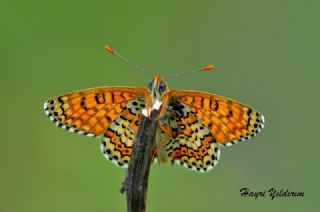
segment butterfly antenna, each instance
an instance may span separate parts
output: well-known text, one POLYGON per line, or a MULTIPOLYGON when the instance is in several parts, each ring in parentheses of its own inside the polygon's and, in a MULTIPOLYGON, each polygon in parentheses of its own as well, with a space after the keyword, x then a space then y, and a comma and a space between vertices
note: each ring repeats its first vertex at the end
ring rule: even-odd
POLYGON ((216 67, 214 65, 210 64, 209 65, 199 68, 196 69, 192 71, 189 71, 175 74, 169 77, 170 78, 175 78, 184 76, 195 73, 201 71, 207 71, 212 70, 216 67))
POLYGON ((117 52, 111 47, 109 45, 105 45, 104 47, 107 52, 108 50, 108 52, 117 56, 127 63, 131 65, 136 68, 136 69, 145 73, 149 73, 149 72, 135 63, 131 61, 117 52))

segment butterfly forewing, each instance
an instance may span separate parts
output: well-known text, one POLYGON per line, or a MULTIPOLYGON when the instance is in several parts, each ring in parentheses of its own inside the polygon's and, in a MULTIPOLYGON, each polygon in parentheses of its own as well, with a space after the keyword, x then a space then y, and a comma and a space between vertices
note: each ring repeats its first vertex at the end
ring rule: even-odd
POLYGON ((212 135, 216 138, 217 142, 225 146, 229 146, 240 141, 248 139, 257 134, 264 126, 264 119, 263 115, 252 108, 236 101, 218 95, 199 92, 189 91, 177 91, 172 94, 173 98, 187 105, 201 122, 208 128, 212 135))
POLYGON ((143 95, 144 90, 140 87, 99 87, 101 88, 96 88, 78 91, 53 98, 45 102, 44 107, 45 112, 57 126, 69 131, 93 137, 101 135, 105 131, 121 112, 125 109, 127 104, 134 99, 141 98, 143 95))

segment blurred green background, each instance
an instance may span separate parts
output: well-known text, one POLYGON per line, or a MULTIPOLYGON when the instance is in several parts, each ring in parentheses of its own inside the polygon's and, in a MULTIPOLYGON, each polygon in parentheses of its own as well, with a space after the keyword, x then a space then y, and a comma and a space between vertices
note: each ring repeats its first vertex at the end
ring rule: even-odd
POLYGON ((0 10, 0 107, 1 111, 0 156, 1 171, 0 180, 0 211, 126 211, 125 196, 120 194, 119 190, 125 171, 106 161, 100 152, 99 142, 87 137, 70 133, 54 126, 43 112, 43 102, 51 97, 80 89, 108 85, 146 85, 150 79, 104 51, 103 46, 107 42, 118 51, 150 70, 164 75, 191 70, 213 62, 217 68, 213 71, 168 81, 170 88, 199 90, 214 93, 233 98, 252 106, 263 113, 266 118, 266 126, 260 135, 250 142, 223 149, 219 165, 212 171, 206 174, 199 174, 182 168, 165 165, 151 167, 147 205, 148 211, 275 211, 283 210, 298 211, 315 211, 319 198, 319 168, 317 164, 319 148, 319 69, 320 30, 319 25, 319 1, 287 0, 238 0, 184 1, 139 1, 39 0, 24 0, 16 1, 2 0, 0 10), (239 191, 243 186, 255 191, 261 191, 274 187, 306 192, 303 198, 254 199, 240 197, 239 191))

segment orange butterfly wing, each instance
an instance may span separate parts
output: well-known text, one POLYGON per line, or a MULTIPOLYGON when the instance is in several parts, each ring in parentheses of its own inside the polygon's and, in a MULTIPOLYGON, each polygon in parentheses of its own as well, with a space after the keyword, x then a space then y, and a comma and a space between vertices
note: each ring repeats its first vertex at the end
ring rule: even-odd
POLYGON ((164 147, 167 154, 168 159, 172 162, 195 171, 206 172, 213 168, 218 162, 220 155, 220 149, 215 139, 201 121, 197 119, 196 115, 191 110, 191 108, 176 100, 170 99, 168 106, 166 116, 161 120, 163 125, 162 131, 163 137, 169 137, 164 147), (164 132, 164 128, 169 131, 168 135, 164 132))
POLYGON ((243 141, 256 135, 264 126, 264 119, 263 115, 252 108, 237 101, 213 94, 193 91, 177 91, 172 93, 172 97, 188 106, 201 122, 208 128, 212 135, 216 138, 217 142, 225 146, 229 146, 239 141, 243 141))
POLYGON ((56 125, 71 132, 82 134, 92 137, 102 135, 104 132, 122 111, 126 109, 126 105, 131 101, 138 98, 143 97, 147 89, 143 87, 99 87, 90 89, 82 90, 55 97, 45 102, 44 107, 45 112, 56 125))
POLYGON ((104 133, 101 143, 101 148, 102 152, 106 158, 106 159, 110 160, 117 165, 121 167, 127 167, 129 162, 131 158, 131 153, 134 142, 135 137, 138 131, 140 115, 145 103, 143 98, 139 98, 134 100, 127 104, 126 109, 124 109, 122 113, 115 119, 104 133))

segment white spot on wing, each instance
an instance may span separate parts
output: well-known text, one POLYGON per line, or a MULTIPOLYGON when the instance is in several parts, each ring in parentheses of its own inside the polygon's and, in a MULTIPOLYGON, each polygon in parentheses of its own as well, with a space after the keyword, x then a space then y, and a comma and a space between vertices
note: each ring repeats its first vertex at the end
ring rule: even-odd
POLYGON ((87 134, 88 137, 94 137, 95 135, 91 133, 87 134))
POLYGON ((262 123, 266 122, 265 121, 265 119, 263 115, 261 114, 262 123))

